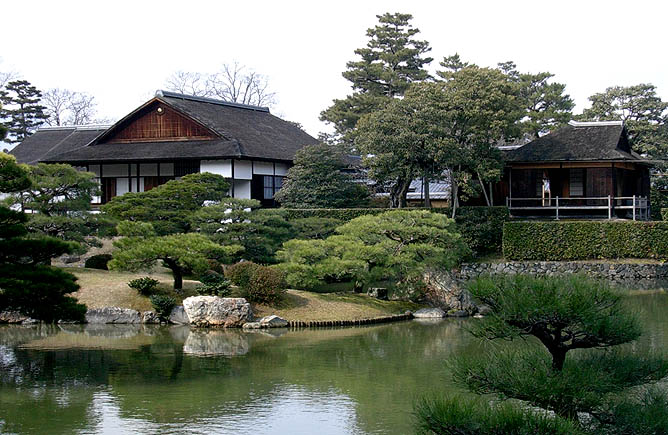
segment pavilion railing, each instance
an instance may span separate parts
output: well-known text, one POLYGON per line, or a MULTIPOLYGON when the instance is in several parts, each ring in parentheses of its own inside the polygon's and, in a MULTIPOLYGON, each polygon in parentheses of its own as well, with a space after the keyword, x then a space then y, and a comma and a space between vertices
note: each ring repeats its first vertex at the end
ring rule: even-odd
POLYGON ((595 211, 603 212, 607 210, 607 218, 611 219, 616 215, 616 210, 627 210, 629 216, 634 220, 649 220, 649 201, 647 197, 638 196, 637 195, 625 197, 615 197, 611 196, 603 197, 574 197, 564 198, 559 196, 548 198, 518 198, 506 197, 506 204, 512 216, 513 211, 524 211, 528 212, 545 210, 554 211, 554 218, 558 220, 560 217, 560 212, 595 211))

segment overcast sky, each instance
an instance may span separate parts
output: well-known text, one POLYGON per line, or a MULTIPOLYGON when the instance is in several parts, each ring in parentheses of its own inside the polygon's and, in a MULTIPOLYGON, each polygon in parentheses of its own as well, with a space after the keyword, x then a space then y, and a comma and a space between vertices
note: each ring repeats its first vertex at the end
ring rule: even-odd
POLYGON ((366 29, 377 24, 376 15, 386 12, 412 13, 414 26, 421 30, 420 38, 431 42, 432 72, 444 56, 458 52, 464 60, 491 67, 500 61, 513 60, 523 72, 552 71, 577 103, 576 113, 587 106, 587 97, 612 85, 655 84, 662 99, 668 100, 668 57, 665 50, 668 1, 501 1, 365 1, 182 1, 22 1, 2 2, 2 40, 0 47, 0 71, 15 71, 42 90, 57 87, 94 94, 100 116, 118 119, 142 103, 157 89, 163 88, 166 77, 174 71, 216 72, 222 63, 237 61, 267 75, 279 101, 273 112, 285 119, 301 123, 312 136, 328 128, 317 119, 334 98, 342 98, 350 92, 350 85, 341 75, 347 61, 354 59, 354 50, 367 44, 366 29))

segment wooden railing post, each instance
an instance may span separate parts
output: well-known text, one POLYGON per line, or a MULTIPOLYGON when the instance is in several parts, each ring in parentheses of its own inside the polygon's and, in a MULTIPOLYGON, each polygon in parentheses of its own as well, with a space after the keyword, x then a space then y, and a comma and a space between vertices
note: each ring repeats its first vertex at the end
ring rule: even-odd
POLYGON ((556 211, 556 220, 559 220, 559 198, 557 195, 555 199, 556 211))
POLYGON ((633 219, 635 222, 636 218, 636 195, 633 195, 633 219))
POLYGON ((612 204, 611 197, 612 196, 608 195, 608 219, 611 220, 612 216, 612 204))

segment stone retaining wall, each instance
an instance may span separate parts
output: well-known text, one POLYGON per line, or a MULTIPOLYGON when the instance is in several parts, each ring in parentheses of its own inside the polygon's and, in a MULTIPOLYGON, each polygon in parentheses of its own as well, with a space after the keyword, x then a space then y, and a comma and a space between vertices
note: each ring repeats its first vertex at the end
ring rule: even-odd
POLYGON ((604 279, 616 284, 626 285, 638 288, 666 287, 668 283, 668 264, 654 263, 617 263, 595 262, 516 262, 486 263, 466 263, 461 266, 460 279, 467 280, 485 274, 510 274, 549 275, 547 276, 581 273, 600 279, 604 279))

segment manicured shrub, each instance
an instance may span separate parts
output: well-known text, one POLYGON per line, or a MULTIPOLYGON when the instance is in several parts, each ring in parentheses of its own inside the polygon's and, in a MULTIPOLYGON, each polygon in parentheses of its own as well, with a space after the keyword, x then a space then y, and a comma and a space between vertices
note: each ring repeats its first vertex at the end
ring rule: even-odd
POLYGON ((176 300, 172 297, 165 295, 150 295, 150 301, 155 311, 162 320, 167 320, 172 311, 176 304, 176 300))
POLYGON ((577 425, 565 419, 542 412, 534 410, 520 404, 503 403, 495 405, 490 405, 489 401, 459 397, 446 397, 444 398, 424 398, 416 403, 414 413, 416 432, 420 434, 454 434, 463 435, 508 434, 512 435, 545 434, 581 434, 584 432, 577 425))
POLYGON ((198 295, 212 295, 222 297, 226 297, 230 295, 231 291, 230 287, 232 283, 227 279, 223 275, 212 270, 211 270, 204 273, 200 278, 201 285, 196 288, 198 295))
POLYGON ((103 270, 108 270, 107 264, 112 258, 112 254, 97 254, 99 255, 94 255, 85 260, 85 265, 84 263, 85 268, 89 268, 103 270))
POLYGON ((664 221, 668 221, 668 208, 661 208, 660 215, 661 213, 661 219, 664 221))
POLYGON ((259 266, 258 264, 251 262, 248 261, 244 262, 237 263, 227 268, 225 272, 225 277, 229 279, 232 283, 239 287, 243 288, 247 287, 253 273, 259 266))
POLYGON ((277 269, 265 266, 260 266, 254 269, 247 286, 243 288, 246 299, 252 302, 274 304, 281 301, 285 293, 285 281, 283 273, 277 269))
MULTIPOLYGON (((455 220, 458 230, 469 247, 475 255, 480 255, 492 253, 501 253, 502 247, 503 224, 510 219, 507 207, 503 206, 486 207, 482 206, 467 206, 458 208, 455 220)), ((335 219, 346 222, 361 216, 380 214, 391 210, 380 208, 317 209, 281 209, 275 211, 282 214, 286 220, 293 224, 301 220, 310 218, 335 219)), ((448 208, 411 208, 403 210, 425 210, 435 213, 450 216, 452 210, 448 208)))
POLYGON ((649 258, 664 259, 668 258, 668 222, 610 221, 578 221, 574 222, 505 222, 503 232, 503 256, 508 260, 558 261, 567 260, 633 258, 649 258))
POLYGON ((293 232, 296 235, 292 238, 301 239, 325 239, 329 236, 335 233, 336 228, 345 222, 339 219, 323 217, 309 217, 307 218, 301 218, 291 221, 293 232))
POLYGON ((149 296, 153 294, 159 282, 158 280, 148 277, 144 277, 140 278, 134 279, 128 282, 128 286, 134 289, 141 295, 145 296, 149 296))

